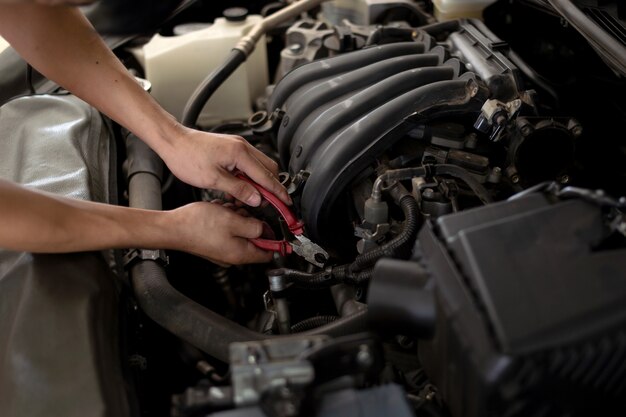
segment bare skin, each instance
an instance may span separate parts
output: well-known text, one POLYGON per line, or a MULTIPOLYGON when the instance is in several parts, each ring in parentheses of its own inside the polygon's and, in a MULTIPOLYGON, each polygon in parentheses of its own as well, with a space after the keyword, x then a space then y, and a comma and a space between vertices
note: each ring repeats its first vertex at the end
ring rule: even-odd
MULTIPOLYGON (((251 206, 257 206, 262 202, 259 193, 250 185, 233 176, 234 171, 242 171, 286 202, 291 203, 288 195, 277 179, 278 166, 274 162, 238 136, 210 134, 184 127, 146 92, 106 46, 90 24, 76 7, 37 5, 31 1, 0 0, 0 34, 38 71, 92 105, 139 137, 158 153, 174 174, 183 181, 198 187, 218 189, 251 206)), ((202 242, 208 248, 217 248, 215 252, 202 251, 190 244, 187 250, 221 262, 232 261, 233 255, 224 247, 237 247, 245 252, 238 256, 237 263, 255 262, 260 259, 269 260, 269 255, 250 244, 247 238, 259 237, 262 223, 254 219, 247 219, 243 224, 252 225, 256 235, 241 230, 242 217, 232 212, 194 205, 182 210, 200 224, 222 225, 211 231, 197 229, 171 236, 190 242, 202 242), (224 216, 228 212, 229 222, 216 219, 205 219, 206 216, 224 216)), ((45 243, 41 236, 51 237, 51 233, 41 234, 41 223, 35 235, 45 246, 14 245, 16 236, 32 232, 29 228, 19 229, 5 219, 6 211, 12 209, 20 215, 30 219, 26 209, 32 209, 31 205, 21 206, 10 200, 22 195, 21 203, 29 200, 20 193, 8 193, 6 185, 0 189, 0 228, 11 231, 0 233, 0 247, 23 250, 56 251, 55 242, 45 243)), ((110 247, 111 242, 102 235, 103 243, 92 241, 87 245, 72 247, 67 250, 83 250, 110 247)), ((145 240, 142 233, 151 228, 140 224, 130 235, 139 242, 145 240)), ((31 196, 41 204, 57 204, 58 199, 53 202, 38 194, 31 196)), ((124 208, 118 208, 110 212, 123 217, 124 208)), ((90 211, 94 207, 90 205, 79 205, 80 210, 90 211)), ((125 240, 127 246, 141 246, 138 242, 125 240)), ((36 3, 53 4, 59 2, 42 0, 36 3)), ((26 221, 13 223, 26 227, 26 221)), ((186 245, 170 243, 169 247, 186 245)), ((33 245, 35 239, 26 239, 33 245)), ((115 240, 116 248, 122 243, 115 240)), ((132 228, 131 223, 123 226, 132 228)))
POLYGON ((6 181, 0 180, 0 218, 2 222, 0 229, 0 246, 10 250, 51 253, 57 253, 96 250, 108 248, 119 248, 138 247, 153 249, 161 248, 185 251, 219 263, 234 264, 264 262, 271 260, 271 253, 257 249, 248 239, 260 236, 262 232, 262 225, 257 219, 241 216, 231 209, 218 204, 205 202, 193 203, 171 211, 156 211, 135 209, 71 199, 29 190, 6 181), (212 235, 231 236, 219 241, 213 240, 212 235))

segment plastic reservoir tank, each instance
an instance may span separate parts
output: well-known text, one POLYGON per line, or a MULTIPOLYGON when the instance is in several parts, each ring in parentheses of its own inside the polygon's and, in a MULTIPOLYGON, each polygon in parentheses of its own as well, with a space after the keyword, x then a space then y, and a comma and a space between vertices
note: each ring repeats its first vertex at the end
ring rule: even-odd
POLYGON ((483 11, 485 8, 495 2, 495 0, 433 0, 435 16, 438 20, 450 20, 460 18, 477 18, 481 19, 483 11))
MULTIPOLYGON (((159 103, 179 120, 181 120, 184 108, 191 95, 206 76, 223 63, 225 58, 241 37, 254 25, 261 20, 261 16, 245 14, 218 18, 211 24, 186 24, 174 28, 174 36, 163 36, 158 34, 142 47, 133 51, 136 57, 143 65, 146 79, 152 84, 152 94, 159 103)), ((262 94, 268 84, 268 68, 265 36, 259 40, 254 52, 223 84, 214 94, 202 111, 198 119, 198 125, 211 126, 233 120, 245 120, 253 113, 252 104, 256 98, 262 94)))

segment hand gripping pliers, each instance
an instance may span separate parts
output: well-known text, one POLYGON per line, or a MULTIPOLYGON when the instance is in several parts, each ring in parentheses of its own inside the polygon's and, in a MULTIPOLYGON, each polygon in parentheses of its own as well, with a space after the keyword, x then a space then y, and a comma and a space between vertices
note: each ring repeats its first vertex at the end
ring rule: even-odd
POLYGON ((294 235, 295 240, 289 241, 285 239, 281 240, 274 240, 258 238, 250 240, 254 245, 265 250, 277 252, 284 256, 293 253, 298 255, 310 263, 319 267, 323 267, 329 258, 328 253, 318 245, 314 243, 304 235, 304 226, 303 222, 299 220, 286 204, 282 202, 279 198, 243 174, 239 173, 236 176, 252 185, 270 205, 272 205, 283 219, 284 219, 289 230, 294 235))

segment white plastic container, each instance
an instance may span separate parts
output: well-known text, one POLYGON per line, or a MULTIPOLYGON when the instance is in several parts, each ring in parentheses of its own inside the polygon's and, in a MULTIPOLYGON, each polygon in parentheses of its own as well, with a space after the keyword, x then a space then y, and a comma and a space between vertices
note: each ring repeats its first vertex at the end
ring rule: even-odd
POLYGON ((9 44, 4 38, 0 37, 0 53, 2 52, 9 47, 9 44))
MULTIPOLYGON (((203 79, 222 63, 241 37, 262 18, 257 15, 250 15, 243 21, 230 21, 224 18, 219 18, 211 25, 189 25, 177 28, 174 32, 180 35, 164 37, 158 34, 140 49, 133 52, 144 67, 145 77, 152 85, 152 94, 162 106, 180 120, 187 101, 203 79)), ((252 102, 263 93, 268 83, 268 72, 266 42, 264 37, 259 40, 254 52, 223 84, 214 94, 202 111, 197 124, 211 126, 230 120, 246 120, 252 113, 252 102)))
POLYGON ((482 19, 482 14, 484 9, 491 4, 495 2, 495 0, 433 0, 435 16, 438 20, 451 20, 461 18, 475 18, 482 19))

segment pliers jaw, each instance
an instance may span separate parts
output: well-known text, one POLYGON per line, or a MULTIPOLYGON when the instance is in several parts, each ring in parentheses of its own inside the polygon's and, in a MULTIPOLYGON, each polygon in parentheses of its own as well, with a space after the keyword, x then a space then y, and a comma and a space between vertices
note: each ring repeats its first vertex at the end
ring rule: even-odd
POLYGON ((319 246, 303 235, 295 235, 296 241, 291 242, 292 247, 294 252, 310 263, 319 267, 323 268, 328 261, 329 257, 328 253, 319 246))
POLYGON ((258 190, 262 197, 270 203, 284 220, 289 230, 294 235, 295 240, 291 241, 283 240, 273 240, 257 238, 250 240, 254 245, 265 250, 277 252, 284 256, 294 253, 300 256, 313 265, 323 268, 330 257, 320 246, 314 243, 304 235, 304 226, 303 222, 299 220, 286 204, 282 202, 279 198, 241 173, 236 176, 252 185, 258 190))

